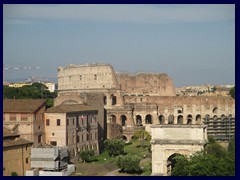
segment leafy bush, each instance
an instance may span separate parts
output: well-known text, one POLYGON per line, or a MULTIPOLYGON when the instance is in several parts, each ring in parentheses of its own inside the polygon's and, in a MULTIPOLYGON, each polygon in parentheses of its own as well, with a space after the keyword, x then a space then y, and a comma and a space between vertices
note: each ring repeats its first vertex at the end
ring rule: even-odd
POLYGON ((94 151, 92 150, 85 150, 87 151, 82 151, 79 153, 79 157, 85 162, 89 162, 90 161, 90 157, 94 156, 94 151))
POLYGON ((105 150, 107 150, 110 156, 117 156, 124 153, 124 148, 125 144, 123 140, 118 139, 114 139, 112 140, 108 140, 104 141, 105 150))
POLYGON ((139 165, 141 158, 135 155, 127 154, 129 155, 122 156, 118 156, 115 163, 116 163, 116 164, 120 169, 121 167, 121 171, 129 173, 139 173, 141 170, 139 166, 139 165))

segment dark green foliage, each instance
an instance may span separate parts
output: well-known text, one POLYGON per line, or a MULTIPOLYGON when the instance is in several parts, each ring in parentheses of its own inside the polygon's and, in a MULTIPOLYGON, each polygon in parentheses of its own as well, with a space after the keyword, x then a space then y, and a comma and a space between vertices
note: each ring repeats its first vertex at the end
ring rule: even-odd
POLYGON ((4 84, 3 89, 3 98, 6 99, 47 99, 46 103, 46 107, 48 108, 53 106, 53 99, 58 96, 56 91, 51 93, 44 84, 38 83, 34 83, 31 85, 29 85, 17 88, 6 86, 4 84))
POLYGON ((122 156, 118 156, 115 163, 116 163, 116 165, 120 168, 121 168, 122 173, 123 172, 132 173, 139 173, 141 170, 139 166, 139 165, 141 158, 135 155, 127 154, 129 155, 122 156))
POLYGON ((92 150, 85 150, 87 151, 82 151, 79 153, 79 157, 85 162, 89 162, 90 161, 90 157, 93 157, 94 155, 94 151, 92 150))
POLYGON ((208 144, 205 148, 204 150, 206 154, 213 155, 214 155, 218 158, 220 158, 226 156, 227 151, 224 149, 224 147, 217 143, 211 143, 213 144, 208 144))
POLYGON ((151 136, 148 132, 144 130, 140 130, 140 131, 135 132, 133 138, 133 139, 137 140, 136 139, 141 141, 142 140, 150 141, 151 140, 151 136))
POLYGON ((235 86, 231 88, 229 92, 231 96, 231 97, 235 99, 235 86))
POLYGON ((144 130, 140 130, 140 131, 135 132, 132 139, 135 140, 137 140, 141 142, 141 145, 140 143, 139 147, 143 147, 142 148, 146 146, 147 146, 149 145, 144 145, 145 142, 149 142, 151 140, 151 136, 148 132, 144 130))
POLYGON ((110 156, 116 156, 124 153, 124 146, 125 144, 123 140, 118 139, 114 139, 112 140, 108 140, 104 141, 104 146, 106 151, 107 150, 110 156))
POLYGON ((228 152, 235 155, 235 138, 232 138, 229 142, 228 148, 228 152))
POLYGON ((186 157, 182 155, 176 155, 178 156, 174 157, 175 162, 176 160, 177 166, 174 167, 172 171, 172 176, 183 176, 187 174, 188 174, 188 168, 187 170, 188 161, 186 157))
POLYGON ((192 155, 188 161, 186 158, 180 157, 176 157, 176 163, 174 167, 173 166, 172 175, 175 176, 234 176, 235 174, 235 147, 234 140, 231 140, 229 144, 228 151, 226 150, 220 145, 216 142, 211 140, 210 138, 210 143, 205 147, 203 151, 195 153, 193 156, 192 155))
POLYGON ((18 176, 17 172, 11 172, 11 176, 18 176))

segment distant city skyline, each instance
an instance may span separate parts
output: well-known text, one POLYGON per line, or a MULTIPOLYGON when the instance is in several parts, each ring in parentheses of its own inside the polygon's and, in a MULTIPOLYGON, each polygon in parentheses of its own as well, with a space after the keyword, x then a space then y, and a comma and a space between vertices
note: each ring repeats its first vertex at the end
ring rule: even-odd
POLYGON ((186 4, 171 5, 165 4, 151 4, 127 5, 121 4, 117 5, 109 4, 87 5, 89 4, 66 5, 49 4, 43 5, 17 4, 3 4, 3 65, 6 67, 41 67, 40 69, 26 70, 8 70, 4 71, 4 80, 19 79, 26 79, 31 76, 40 77, 47 79, 57 78, 57 67, 60 66, 64 67, 70 64, 103 63, 111 64, 116 72, 127 72, 132 73, 143 72, 166 73, 171 77, 176 87, 191 85, 212 84, 235 84, 235 4, 200 4, 202 5, 186 4))

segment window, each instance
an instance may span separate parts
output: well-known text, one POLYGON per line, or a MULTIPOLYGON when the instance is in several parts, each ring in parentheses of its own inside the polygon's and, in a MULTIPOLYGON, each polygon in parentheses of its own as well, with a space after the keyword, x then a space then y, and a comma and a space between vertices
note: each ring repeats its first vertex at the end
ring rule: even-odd
POLYGON ((57 119, 57 126, 60 126, 60 119, 57 119))
POLYGON ((97 75, 95 73, 94 78, 94 80, 97 80, 97 75))
POLYGON ((42 136, 40 135, 38 135, 38 143, 41 143, 42 136))
POLYGON ((52 136, 55 136, 55 133, 52 133, 52 136))
POLYGON ((57 146, 57 141, 50 141, 50 144, 53 146, 57 146))
POLYGON ((46 119, 46 126, 49 126, 50 124, 50 120, 48 119, 46 119))
POLYGON ((82 75, 80 75, 80 80, 82 80, 82 75))
POLYGON ((27 165, 29 161, 27 157, 26 159, 26 163, 27 165))
POLYGON ((10 121, 16 121, 16 114, 10 114, 10 121))
POLYGON ((80 139, 79 135, 77 135, 77 143, 79 143, 80 139))

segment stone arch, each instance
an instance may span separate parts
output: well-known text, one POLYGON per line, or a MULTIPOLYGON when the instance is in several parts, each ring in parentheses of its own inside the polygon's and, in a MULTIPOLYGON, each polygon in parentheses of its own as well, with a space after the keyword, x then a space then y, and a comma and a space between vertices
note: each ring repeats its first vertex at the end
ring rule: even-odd
POLYGON ((183 154, 175 153, 171 155, 167 158, 167 175, 170 176, 171 176, 172 170, 176 164, 177 161, 176 161, 175 157, 180 156, 183 154))
POLYGON ((221 126, 224 127, 224 126, 227 122, 226 121, 226 117, 223 113, 221 116, 221 126))
POLYGON ((173 161, 172 161, 177 154, 183 155, 187 158, 196 152, 203 150, 204 146, 207 142, 207 134, 206 128, 201 125, 182 126, 170 125, 156 125, 151 129, 152 135, 151 142, 152 142, 151 146, 152 152, 152 175, 162 176, 171 175, 172 169, 174 165, 173 161), (180 132, 181 133, 191 134, 191 136, 179 136, 180 132), (198 136, 198 141, 192 138, 198 136), (174 131, 176 133, 171 133, 174 131), (184 141, 184 147, 182 143, 183 143, 184 141))
POLYGON ((215 106, 212 112, 216 114, 218 112, 218 108, 216 107, 215 106))
POLYGON ((165 122, 165 117, 162 115, 160 115, 159 118, 159 124, 164 124, 165 122))
POLYGON ((232 114, 229 114, 228 117, 230 120, 232 118, 232 114))
POLYGON ((148 114, 145 116, 145 124, 152 124, 152 115, 148 114))
POLYGON ((204 118, 204 124, 209 124, 210 116, 209 114, 206 114, 204 118))
POLYGON ((111 115, 111 123, 116 123, 116 116, 115 115, 111 115))
POLYGON ((183 107, 178 107, 177 109, 177 113, 183 113, 183 107))
POLYGON ((202 115, 198 114, 196 116, 196 124, 201 124, 201 116, 202 115))
POLYGON ((192 115, 190 113, 187 117, 187 124, 192 124, 192 115))
POLYGON ((174 116, 173 115, 169 115, 168 118, 168 124, 174 124, 174 116))
POLYGON ((183 124, 183 116, 181 115, 180 114, 177 118, 177 124, 183 124))
POLYGON ((103 100, 104 105, 108 104, 107 103, 107 97, 108 96, 104 95, 103 100))
POLYGON ((120 120, 121 118, 121 124, 122 126, 126 126, 127 117, 125 115, 121 115, 120 120))
POLYGON ((226 117, 223 113, 221 116, 221 120, 223 121, 227 118, 226 117))
POLYGON ((123 140, 127 141, 127 137, 123 135, 122 138, 123 140))
POLYGON ((112 105, 116 105, 117 103, 117 99, 115 95, 114 97, 113 93, 110 97, 111 97, 111 103, 112 105))
POLYGON ((141 115, 137 115, 136 118, 136 124, 139 126, 143 125, 142 124, 142 119, 141 115))
POLYGON ((217 121, 218 119, 217 115, 214 115, 213 118, 213 129, 217 129, 217 121))
POLYGON ((63 101, 62 105, 67 105, 78 104, 78 102, 74 100, 66 100, 64 101, 63 101))

